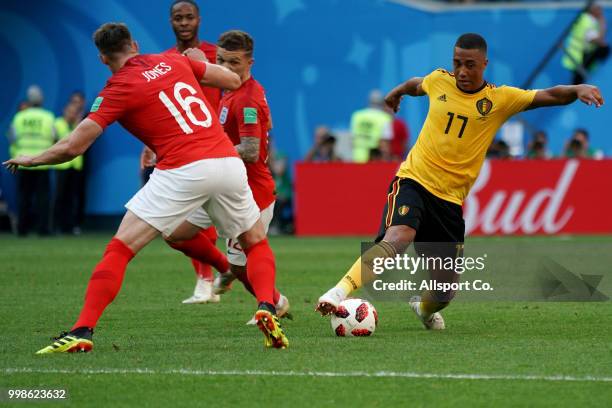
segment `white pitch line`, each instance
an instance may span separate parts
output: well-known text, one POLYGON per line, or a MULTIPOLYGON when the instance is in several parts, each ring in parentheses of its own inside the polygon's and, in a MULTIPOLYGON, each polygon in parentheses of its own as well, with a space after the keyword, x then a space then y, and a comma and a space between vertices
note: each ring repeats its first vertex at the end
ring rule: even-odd
POLYGON ((273 371, 251 370, 200 370, 178 369, 158 370, 145 368, 141 369, 115 369, 111 368, 70 370, 66 369, 20 368, 5 368, 0 370, 4 374, 32 373, 37 374, 88 374, 93 375, 104 374, 171 375, 214 376, 267 376, 290 377, 353 377, 386 378, 438 379, 469 380, 505 380, 528 381, 577 382, 612 382, 612 377, 582 376, 582 377, 559 375, 552 376, 536 375, 509 375, 487 374, 455 374, 381 371, 377 372, 337 372, 315 371, 273 371))

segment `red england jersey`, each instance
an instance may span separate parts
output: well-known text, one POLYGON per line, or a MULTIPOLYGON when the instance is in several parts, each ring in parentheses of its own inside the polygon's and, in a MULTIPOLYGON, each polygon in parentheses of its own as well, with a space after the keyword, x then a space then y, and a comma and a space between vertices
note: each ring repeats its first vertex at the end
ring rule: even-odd
POLYGON ((242 84, 240 88, 234 91, 225 92, 220 102, 219 119, 231 141, 236 145, 241 143, 240 137, 255 137, 260 138, 259 160, 255 163, 245 163, 248 179, 255 201, 262 211, 275 201, 275 184, 267 163, 268 159, 268 131, 271 127, 270 113, 266 98, 264 88, 252 77, 242 84))
POLYGON ((202 93, 199 82, 206 70, 206 63, 191 60, 185 56, 168 54, 146 54, 133 57, 107 81, 106 85, 94 102, 88 117, 104 128, 116 121, 155 152, 157 159, 157 168, 164 169, 177 168, 192 162, 209 158, 236 157, 237 153, 225 134, 214 111, 202 93))
MULTIPOLYGON (((201 86, 203 92, 209 103, 211 104, 215 111, 217 112, 222 93, 221 89, 212 87, 201 86)), ((210 63, 216 64, 216 45, 203 41, 201 41, 198 48, 203 51, 206 57, 210 63)), ((165 53, 180 54, 176 47, 166 50, 165 53)))

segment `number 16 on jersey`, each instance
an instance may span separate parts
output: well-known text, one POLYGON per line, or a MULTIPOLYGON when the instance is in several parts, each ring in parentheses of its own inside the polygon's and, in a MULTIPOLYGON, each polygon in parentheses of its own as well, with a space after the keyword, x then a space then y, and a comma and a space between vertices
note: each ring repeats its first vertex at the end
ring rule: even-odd
MULTIPOLYGON (((192 125, 203 127, 207 128, 211 126, 212 120, 212 116, 204 101, 194 95, 198 92, 190 85, 182 82, 177 82, 174 86, 174 98, 183 110, 192 125), (194 114, 191 108, 193 104, 198 104, 205 116, 205 120, 199 120, 194 114), (185 89, 188 90, 190 95, 183 97, 180 92, 185 89)), ((164 91, 160 91, 158 95, 163 104, 169 111, 181 128, 184 133, 189 134, 193 133, 193 129, 187 122, 183 115, 164 91)))

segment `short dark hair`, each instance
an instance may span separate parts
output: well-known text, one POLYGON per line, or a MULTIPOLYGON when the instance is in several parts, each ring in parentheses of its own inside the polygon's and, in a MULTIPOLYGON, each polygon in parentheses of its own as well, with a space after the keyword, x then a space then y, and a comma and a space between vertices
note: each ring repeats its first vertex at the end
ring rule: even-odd
POLYGON ((70 94, 70 98, 74 97, 78 97, 82 99, 85 99, 85 97, 84 93, 80 90, 75 90, 70 94))
POLYGON ((460 36, 455 43, 455 47, 466 49, 476 49, 480 50, 486 54, 487 52, 487 44, 485 40, 481 35, 474 33, 465 33, 460 36))
POLYGON ((217 42, 217 46, 226 50, 231 51, 245 51, 247 54, 252 55, 254 47, 254 42, 252 38, 248 33, 238 30, 231 30, 221 34, 217 42))
POLYGON ((129 30, 126 24, 122 23, 105 23, 94 32, 93 37, 95 44, 101 54, 111 57, 115 54, 125 51, 132 43, 132 38, 129 30))
POLYGON ((172 16, 173 8, 178 4, 183 3, 187 3, 193 6, 196 10, 199 15, 199 7, 197 3, 193 0, 174 0, 171 4, 170 9, 170 13, 172 16))
POLYGON ((577 128, 576 130, 575 128, 574 134, 578 133, 582 133, 588 141, 589 137, 589 132, 584 128, 577 128))

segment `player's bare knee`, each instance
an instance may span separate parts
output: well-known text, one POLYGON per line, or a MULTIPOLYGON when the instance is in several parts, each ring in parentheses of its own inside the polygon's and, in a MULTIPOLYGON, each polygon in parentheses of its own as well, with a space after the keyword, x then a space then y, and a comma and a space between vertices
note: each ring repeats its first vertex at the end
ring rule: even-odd
POLYGON ((238 236, 238 240, 242 248, 246 249, 258 243, 266 238, 266 233, 262 223, 259 219, 249 230, 238 236))
POLYGON ((174 234, 168 235, 162 234, 163 239, 169 244, 172 244, 187 240, 188 239, 184 237, 179 234, 172 233, 174 234))
POLYGON ((383 239, 386 242, 392 245, 395 249, 397 253, 401 253, 405 252, 408 247, 414 240, 416 234, 416 230, 408 226, 402 225, 398 225, 396 226, 392 226, 388 228, 383 239))
POLYGON ((160 233, 153 227, 128 210, 123 219, 114 237, 120 240, 136 254, 160 233))
POLYGON ((186 221, 177 227, 170 235, 163 235, 163 238, 169 243, 175 243, 191 239, 201 230, 201 228, 190 223, 186 221))
POLYGON ((125 233, 125 231, 118 231, 114 236, 114 238, 119 240, 124 244, 135 254, 139 252, 143 247, 144 246, 139 244, 137 239, 129 234, 125 233))

